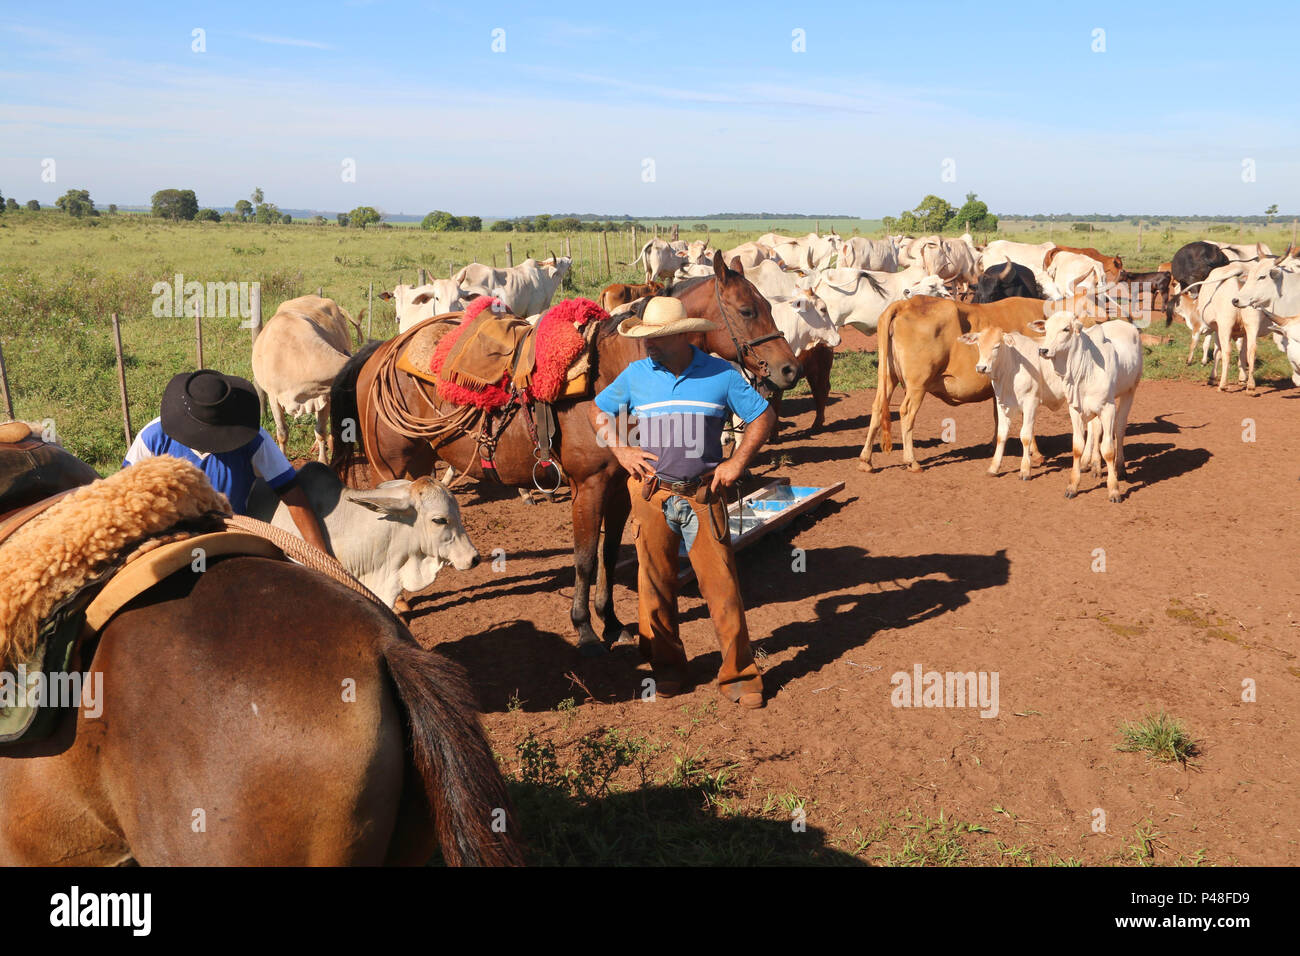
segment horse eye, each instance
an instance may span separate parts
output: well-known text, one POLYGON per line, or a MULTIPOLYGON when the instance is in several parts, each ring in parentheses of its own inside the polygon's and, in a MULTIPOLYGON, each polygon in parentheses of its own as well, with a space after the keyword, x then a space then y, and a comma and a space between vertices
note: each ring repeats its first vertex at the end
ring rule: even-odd
POLYGON ((749 319, 753 318, 756 314, 754 310, 750 308, 744 308, 739 311, 743 318, 749 319))
POLYGON ((445 525, 448 523, 446 517, 435 516, 431 518, 433 523, 440 525, 445 525))

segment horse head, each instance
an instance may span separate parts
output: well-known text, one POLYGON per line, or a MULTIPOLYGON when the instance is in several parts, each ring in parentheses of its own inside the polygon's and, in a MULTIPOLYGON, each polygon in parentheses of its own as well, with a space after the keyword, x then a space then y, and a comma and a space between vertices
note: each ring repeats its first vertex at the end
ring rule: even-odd
POLYGON ((740 362, 758 381, 778 390, 790 389, 802 377, 802 368, 788 342, 776 327, 769 302, 745 276, 739 260, 734 258, 730 267, 725 264, 719 251, 713 258, 714 280, 700 285, 710 290, 709 302, 699 302, 700 311, 691 311, 713 321, 719 327, 706 335, 706 349, 732 361, 740 362))

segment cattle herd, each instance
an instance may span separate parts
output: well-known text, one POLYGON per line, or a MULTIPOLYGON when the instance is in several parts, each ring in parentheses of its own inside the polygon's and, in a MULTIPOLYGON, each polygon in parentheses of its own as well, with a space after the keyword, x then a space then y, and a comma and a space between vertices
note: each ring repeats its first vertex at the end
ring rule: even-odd
MULTIPOLYGON (((1300 386, 1300 260, 1292 249, 1277 257, 1267 248, 1199 241, 1187 244, 1156 272, 1127 273, 1120 257, 1093 249, 997 240, 979 248, 968 234, 959 238, 891 236, 881 239, 818 234, 791 238, 770 233, 729 250, 713 250, 704 242, 648 240, 634 262, 644 267, 644 283, 607 285, 599 305, 615 316, 714 273, 718 257, 754 286, 804 368, 815 401, 814 431, 823 425, 834 350, 846 325, 877 338, 879 384, 858 466, 870 473, 877 441, 884 452, 892 451, 891 397, 902 386, 899 425, 905 466, 920 471, 912 443, 917 413, 927 393, 952 406, 994 398, 996 436, 989 474, 1000 469, 1013 413, 1021 415, 1021 479, 1043 460, 1034 437, 1038 408, 1068 411, 1073 430, 1073 464, 1065 496, 1075 497, 1084 467, 1105 476, 1110 501, 1121 501, 1125 431, 1143 367, 1145 328, 1152 314, 1183 318, 1193 335, 1187 362, 1203 338, 1202 364, 1220 363, 1219 388, 1226 389, 1232 344, 1239 346, 1239 380, 1252 392, 1257 342, 1270 335, 1287 356, 1300 386)), ((254 376, 266 392, 282 447, 287 437, 284 414, 313 413, 320 460, 329 460, 329 389, 349 356, 349 316, 329 300, 307 295, 283 304, 258 338, 253 357, 254 376)), ((477 296, 493 295, 512 313, 535 322, 555 296, 573 263, 554 255, 503 269, 474 263, 422 286, 400 285, 383 296, 394 301, 403 333, 429 317, 463 310, 477 296)), ((409 591, 428 583, 439 566, 471 560, 462 531, 442 540, 376 544, 379 550, 395 548, 384 574, 402 566, 409 591)), ((358 495, 351 520, 359 527, 389 504, 358 495)), ((331 501, 356 494, 321 477, 319 495, 331 501)), ((370 572, 371 582, 391 605, 399 591, 370 572)), ((399 490, 404 501, 430 497, 423 487, 399 490)), ((428 503, 442 515, 455 510, 455 501, 428 503)))

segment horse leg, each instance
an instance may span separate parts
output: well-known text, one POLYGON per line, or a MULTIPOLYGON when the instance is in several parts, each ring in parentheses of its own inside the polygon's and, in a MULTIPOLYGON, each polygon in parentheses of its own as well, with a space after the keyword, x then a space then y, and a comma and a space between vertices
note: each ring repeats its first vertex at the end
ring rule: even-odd
POLYGON ((615 580, 615 571, 622 540, 622 536, 631 508, 631 504, 626 482, 616 475, 609 480, 606 492, 604 508, 604 533, 599 559, 598 581, 594 603, 595 614, 603 621, 603 637, 606 644, 619 643, 632 640, 632 635, 621 622, 615 611, 613 596, 615 580))
POLYGON ((606 649, 591 625, 590 610, 590 594, 593 579, 597 571, 602 511, 609 477, 603 470, 572 483, 572 510, 574 541, 575 582, 571 621, 579 636, 579 652, 585 656, 597 656, 606 649))

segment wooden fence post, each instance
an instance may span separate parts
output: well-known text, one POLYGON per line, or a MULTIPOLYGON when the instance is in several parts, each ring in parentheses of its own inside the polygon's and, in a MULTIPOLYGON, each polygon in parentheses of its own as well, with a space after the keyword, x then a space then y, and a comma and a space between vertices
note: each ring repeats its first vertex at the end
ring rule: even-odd
POLYGON ((323 286, 318 286, 317 296, 323 298, 323 286))
POLYGON ((373 282, 370 282, 368 286, 367 328, 366 337, 368 339, 372 337, 373 321, 373 282))
POLYGON ((514 266, 513 258, 513 251, 511 242, 506 242, 506 265, 508 269, 514 266))
POLYGON ((3 400, 8 420, 13 420, 14 416, 13 404, 8 381, 2 346, 0 346, 0 396, 3 400))
POLYGON ((205 367, 204 363, 202 321, 202 306, 196 307, 195 316, 196 352, 197 362, 196 369, 202 369, 205 367))
POLYGON ((122 411, 123 415, 126 446, 129 450, 133 440, 123 354, 118 313, 114 312, 111 319, 113 333, 122 411))
POLYGON ((417 278, 418 278, 417 287, 424 286, 427 282, 427 274, 425 268, 422 267, 418 269, 417 278))
POLYGON ((1139 220, 1138 226, 1137 245, 1137 253, 1140 254, 1142 250, 1142 235, 1144 223, 1144 220, 1139 220))
POLYGON ((674 222, 672 226, 672 233, 673 241, 679 241, 678 227, 678 223, 674 222))
MULTIPOLYGON (((262 304, 260 282, 252 288, 250 298, 250 310, 252 314, 250 318, 251 339, 250 346, 256 342, 262 328, 262 304)), ((254 381, 254 385, 259 401, 260 413, 264 417, 266 409, 266 395, 261 386, 254 381)))
POLYGON ((1294 247, 1296 243, 1297 233, 1297 219, 1293 219, 1293 228, 1291 244, 1294 247))
POLYGON ((608 243, 608 234, 603 229, 601 233, 605 268, 605 273, 607 278, 612 276, 609 254, 608 243))

